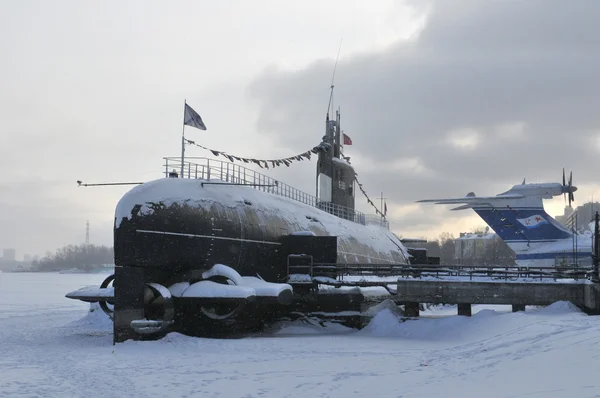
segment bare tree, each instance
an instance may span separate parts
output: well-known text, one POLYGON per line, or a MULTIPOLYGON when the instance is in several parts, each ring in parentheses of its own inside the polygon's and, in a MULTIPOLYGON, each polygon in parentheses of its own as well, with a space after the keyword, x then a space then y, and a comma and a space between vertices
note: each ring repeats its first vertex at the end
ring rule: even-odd
POLYGON ((438 240, 440 248, 440 259, 441 263, 450 264, 454 263, 455 251, 455 239, 453 234, 448 232, 442 232, 440 235, 438 240))
POLYGON ((83 245, 70 245, 57 249, 56 253, 47 252, 45 256, 39 260, 32 261, 32 268, 41 271, 57 271, 65 269, 74 268, 85 270, 89 270, 101 265, 114 263, 113 247, 90 245, 81 244, 83 245))

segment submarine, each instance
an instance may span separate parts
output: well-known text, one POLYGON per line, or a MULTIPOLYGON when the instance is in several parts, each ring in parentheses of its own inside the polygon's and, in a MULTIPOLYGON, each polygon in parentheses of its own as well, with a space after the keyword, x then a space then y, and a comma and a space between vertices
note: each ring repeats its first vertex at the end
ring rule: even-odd
POLYGON ((362 296, 355 288, 337 289, 349 285, 339 278, 366 269, 371 272, 409 265, 410 254, 399 238, 389 230, 389 225, 383 216, 370 216, 355 210, 356 172, 342 152, 340 114, 338 110, 333 121, 326 117, 325 135, 317 148, 316 195, 309 194, 237 163, 205 158, 165 158, 165 177, 137 185, 121 197, 116 206, 114 224, 115 273, 106 279, 100 287, 84 288, 67 294, 68 298, 97 303, 113 319, 115 343, 131 339, 157 339, 172 331, 199 336, 229 335, 239 330, 259 329, 273 319, 304 310, 336 310, 359 309, 362 296))

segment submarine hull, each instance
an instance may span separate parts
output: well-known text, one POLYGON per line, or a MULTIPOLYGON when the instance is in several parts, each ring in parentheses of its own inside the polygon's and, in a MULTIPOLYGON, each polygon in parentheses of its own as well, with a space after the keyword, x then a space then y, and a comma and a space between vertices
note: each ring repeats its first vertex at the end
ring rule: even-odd
MULTIPOLYGON (((287 283, 289 275, 308 272, 289 269, 289 257, 311 255, 311 264, 407 264, 408 253, 394 234, 378 225, 364 225, 337 217, 308 204, 248 187, 194 179, 163 178, 136 186, 122 197, 116 208, 114 235, 115 264, 114 301, 114 342, 144 338, 132 325, 142 319, 147 319, 153 302, 169 302, 172 308, 163 309, 159 319, 170 310, 168 329, 165 322, 151 335, 155 338, 172 330, 192 335, 227 335, 239 330, 256 330, 267 321, 294 310, 288 296, 313 293, 313 282, 292 289, 287 283), (248 275, 265 285, 288 286, 281 294, 259 293, 241 298, 229 298, 227 291, 211 302, 215 282, 227 285, 241 276, 248 275), (191 297, 152 297, 157 285, 165 287, 163 296, 168 296, 182 284, 196 286, 205 283, 211 288, 191 297), (206 271, 221 264, 231 268, 236 275, 229 273, 208 277, 206 271)), ((362 293, 353 293, 340 300, 351 303, 353 310, 360 310, 362 293)), ((310 272, 311 276, 338 276, 334 266, 334 271, 310 272)), ((240 292, 247 288, 241 282, 237 284, 240 292)), ((306 302, 306 295, 299 301, 306 302)))
POLYGON ((320 263, 375 264, 407 264, 408 254, 396 236, 388 230, 377 225, 364 225, 342 219, 306 204, 251 188, 221 184, 202 185, 202 180, 164 178, 143 184, 133 189, 123 197, 117 206, 114 235, 115 265, 163 269, 175 274, 206 268, 219 263, 229 265, 242 275, 260 275, 263 279, 274 282, 287 278, 286 251, 285 237, 291 236, 330 236, 338 238, 336 255, 324 255, 313 260, 320 263))

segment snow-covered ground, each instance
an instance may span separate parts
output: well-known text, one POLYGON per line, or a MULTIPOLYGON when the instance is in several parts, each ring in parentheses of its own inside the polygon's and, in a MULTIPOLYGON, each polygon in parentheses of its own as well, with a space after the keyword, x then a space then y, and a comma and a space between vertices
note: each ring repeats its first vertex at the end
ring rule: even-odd
POLYGON ((586 316, 565 302, 541 309, 530 308, 524 313, 510 313, 508 307, 476 307, 474 317, 458 317, 452 307, 435 308, 426 312, 421 319, 402 323, 388 310, 381 311, 366 328, 359 332, 335 326, 325 330, 299 324, 284 327, 265 336, 222 340, 192 338, 175 334, 154 342, 128 342, 112 346, 112 323, 100 312, 88 313, 89 305, 64 298, 64 294, 85 285, 99 284, 106 275, 0 273, 0 397, 352 397, 600 397, 600 317, 586 316))

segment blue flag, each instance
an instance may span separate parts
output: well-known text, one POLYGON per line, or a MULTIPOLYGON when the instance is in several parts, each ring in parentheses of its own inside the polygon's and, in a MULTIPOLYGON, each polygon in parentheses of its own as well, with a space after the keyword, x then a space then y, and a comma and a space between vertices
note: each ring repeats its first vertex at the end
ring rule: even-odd
POLYGON ((189 105, 185 104, 184 121, 184 125, 188 125, 197 128, 201 130, 205 130, 207 129, 199 114, 190 107, 189 105))

